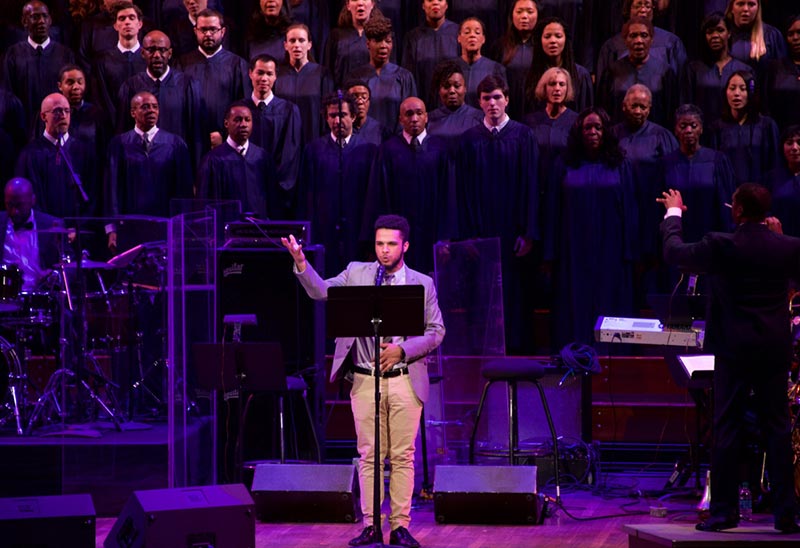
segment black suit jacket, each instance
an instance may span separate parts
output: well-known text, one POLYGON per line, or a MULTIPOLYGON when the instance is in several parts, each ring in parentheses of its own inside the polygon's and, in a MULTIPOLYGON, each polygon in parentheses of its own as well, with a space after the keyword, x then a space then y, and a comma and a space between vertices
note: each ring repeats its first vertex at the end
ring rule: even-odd
MULTIPOLYGON (((41 269, 46 269, 50 268, 60 260, 59 245, 61 241, 61 235, 55 234, 40 233, 38 239, 39 264, 41 269)), ((58 226, 63 226, 63 221, 58 218, 39 211, 34 209, 34 219, 37 230, 52 228, 58 226)), ((4 246, 8 219, 8 215, 5 210, 0 213, 0 254, 4 254, 4 246)))
POLYGON ((791 283, 800 279, 800 239, 771 232, 765 224, 748 222, 738 226, 733 233, 709 233, 698 243, 683 243, 680 216, 665 218, 661 225, 665 261, 686 270, 708 274, 710 294, 706 326, 705 347, 716 355, 738 360, 752 360, 753 368, 776 359, 788 367, 791 356, 790 314, 788 306, 788 290, 791 283))

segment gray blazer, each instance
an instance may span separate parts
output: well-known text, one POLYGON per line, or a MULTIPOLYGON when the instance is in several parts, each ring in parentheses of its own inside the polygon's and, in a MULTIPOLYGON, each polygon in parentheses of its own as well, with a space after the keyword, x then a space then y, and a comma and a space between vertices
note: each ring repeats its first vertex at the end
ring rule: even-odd
MULTIPOLYGON (((429 394, 429 379, 424 357, 440 345, 446 332, 438 304, 436 292, 432 278, 406 267, 406 285, 423 285, 425 300, 425 333, 421 336, 406 338, 399 346, 404 350, 409 369, 410 381, 415 394, 420 401, 425 402, 429 394)), ((378 263, 352 262, 337 276, 324 281, 308 262, 304 273, 294 272, 310 298, 317 300, 326 300, 328 287, 347 286, 374 285, 378 263)), ((341 373, 341 366, 353 346, 355 338, 336 338, 335 350, 330 379, 332 383, 341 373)))

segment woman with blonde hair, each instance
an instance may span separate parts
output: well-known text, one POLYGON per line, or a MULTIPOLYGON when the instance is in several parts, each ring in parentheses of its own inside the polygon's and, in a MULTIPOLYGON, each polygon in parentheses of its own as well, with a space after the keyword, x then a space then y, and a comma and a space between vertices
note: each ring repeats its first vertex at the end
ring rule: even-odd
POLYGON ((787 53, 783 37, 778 29, 762 21, 762 8, 760 0, 729 0, 725 13, 726 18, 730 21, 731 35, 731 55, 735 58, 750 65, 761 73, 767 61, 786 57, 787 53))

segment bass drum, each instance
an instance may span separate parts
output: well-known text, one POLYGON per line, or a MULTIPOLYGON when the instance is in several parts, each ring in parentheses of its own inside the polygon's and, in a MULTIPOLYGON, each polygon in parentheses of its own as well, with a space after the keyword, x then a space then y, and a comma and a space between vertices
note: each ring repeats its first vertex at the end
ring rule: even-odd
POLYGON ((0 426, 4 425, 9 419, 13 419, 14 413, 13 401, 11 394, 11 387, 15 388, 18 403, 21 404, 21 393, 24 383, 24 379, 21 364, 13 345, 4 338, 0 337, 0 399, 0 426))

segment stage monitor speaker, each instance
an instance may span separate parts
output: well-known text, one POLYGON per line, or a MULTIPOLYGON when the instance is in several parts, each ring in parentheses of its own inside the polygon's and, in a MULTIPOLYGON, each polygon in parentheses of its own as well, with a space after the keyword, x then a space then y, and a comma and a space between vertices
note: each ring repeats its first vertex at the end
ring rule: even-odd
POLYGON ((255 548, 255 521, 254 502, 243 484, 228 484, 169 489, 134 491, 104 542, 104 548, 160 548, 228 546, 246 548, 255 548))
POLYGON ((539 523, 540 508, 539 499, 536 493, 536 466, 470 466, 440 465, 435 468, 434 487, 434 508, 436 521, 440 523, 485 524, 526 524, 531 525, 539 523))
POLYGON ((257 517, 260 521, 275 522, 341 522, 352 523, 361 519, 360 502, 358 494, 358 479, 355 465, 279 464, 261 464, 256 467, 251 490, 255 501, 257 517))
POLYGON ((87 494, 11 498, 0 499, 0 545, 7 548, 94 548, 96 533, 96 514, 91 496, 87 494))

